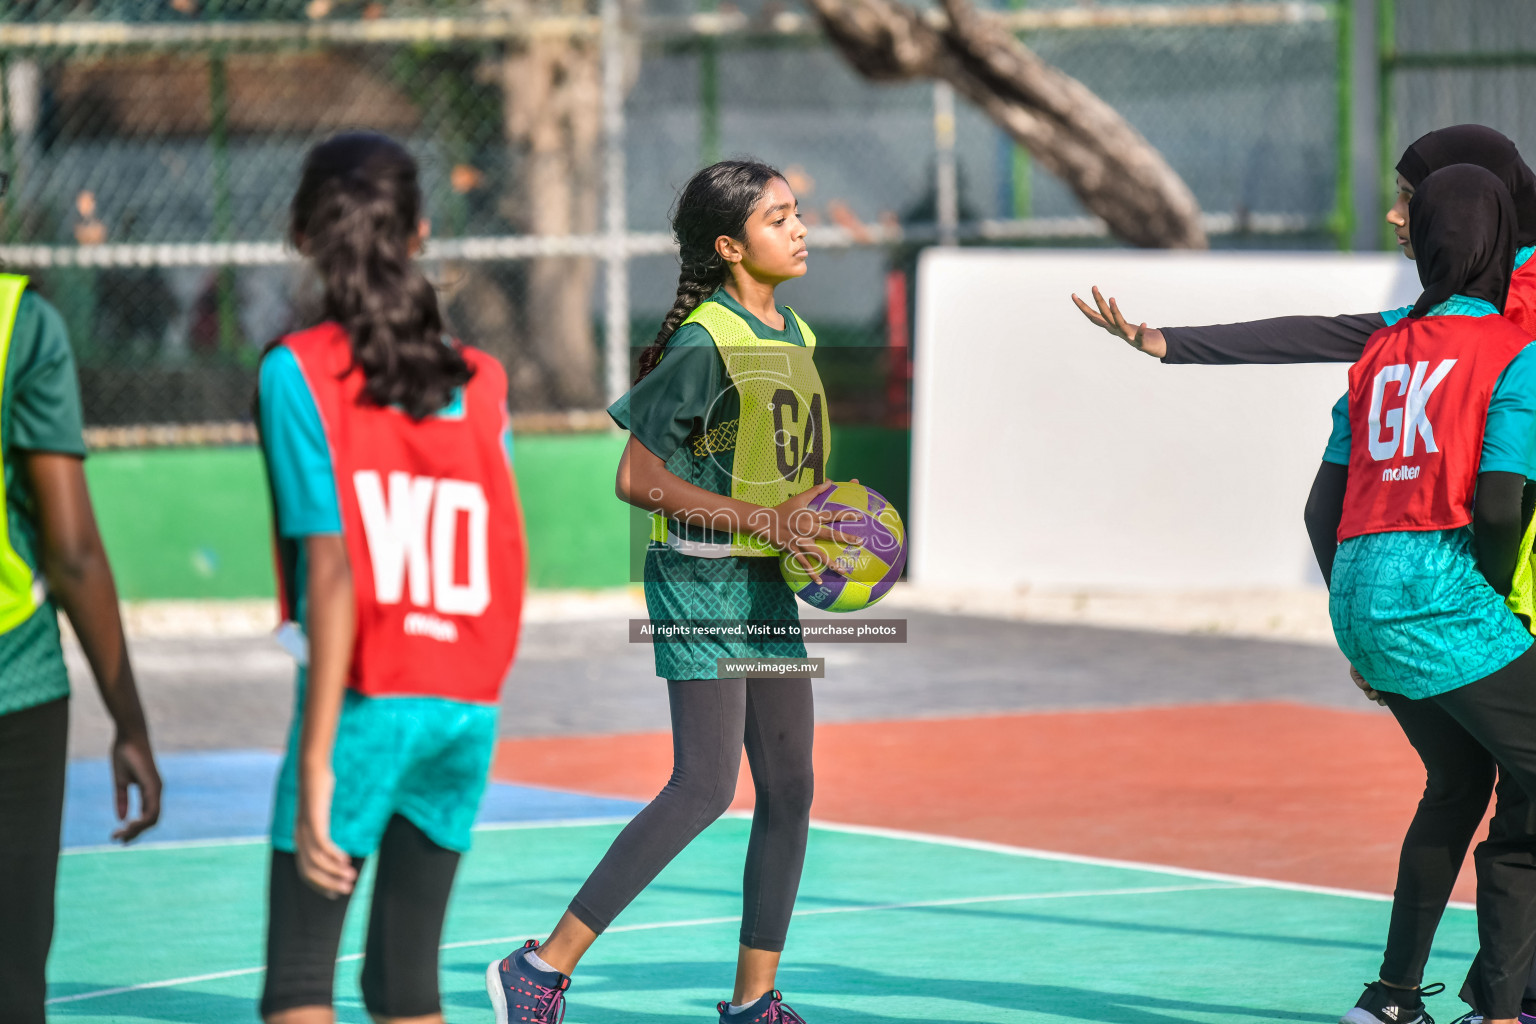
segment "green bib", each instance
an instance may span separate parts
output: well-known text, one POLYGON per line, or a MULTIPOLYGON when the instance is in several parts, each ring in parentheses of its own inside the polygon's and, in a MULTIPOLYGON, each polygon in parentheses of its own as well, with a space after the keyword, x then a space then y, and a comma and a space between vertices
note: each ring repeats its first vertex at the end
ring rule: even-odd
MULTIPOLYGON (((758 338, 746 320, 718 302, 708 300, 694 309, 684 323, 698 323, 709 332, 740 400, 740 420, 715 428, 734 435, 730 496, 759 506, 772 507, 825 480, 830 450, 826 395, 813 359, 815 335, 793 309, 789 309, 806 344, 758 338)), ((652 540, 666 543, 683 553, 702 557, 749 556, 777 556, 776 548, 747 533, 734 533, 731 544, 691 541, 668 532, 666 517, 654 516, 652 540)))
POLYGON ((1525 531, 1512 580, 1511 592, 1506 599, 1506 604, 1524 623, 1532 632, 1536 634, 1536 564, 1536 554, 1533 550, 1533 545, 1536 541, 1536 516, 1533 516, 1525 531))
MULTIPOLYGON (((0 514, 0 633, 8 632, 25 622, 42 604, 44 593, 40 578, 36 577, 32 569, 9 542, 9 516, 0 514)), ((21 299, 28 281, 23 275, 0 274, 0 402, 4 402, 3 387, 11 339, 21 299)), ((4 479, 4 450, 0 446, 0 482, 4 479)))

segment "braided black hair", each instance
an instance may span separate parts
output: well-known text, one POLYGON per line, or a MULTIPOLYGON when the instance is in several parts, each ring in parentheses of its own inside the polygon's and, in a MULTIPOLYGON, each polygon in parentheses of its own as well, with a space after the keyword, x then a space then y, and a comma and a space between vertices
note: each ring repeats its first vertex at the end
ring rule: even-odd
POLYGON ((709 166, 695 173, 682 190, 672 217, 673 234, 679 246, 680 272, 675 301, 662 323, 654 342, 640 353, 637 382, 654 369, 669 338, 693 310, 728 280, 729 266, 714 246, 720 235, 742 239, 745 225, 769 184, 783 174, 764 163, 750 160, 726 160, 709 166))

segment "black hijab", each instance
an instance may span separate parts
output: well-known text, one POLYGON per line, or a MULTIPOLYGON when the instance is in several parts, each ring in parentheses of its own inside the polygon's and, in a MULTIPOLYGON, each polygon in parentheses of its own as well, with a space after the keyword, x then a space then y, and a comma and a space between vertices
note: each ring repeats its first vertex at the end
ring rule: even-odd
POLYGON ((1459 163, 1474 164, 1490 171, 1500 179, 1512 198, 1517 218, 1516 245, 1520 247, 1536 245, 1536 175, 1521 157, 1514 143, 1500 132, 1482 125, 1469 124, 1448 127, 1427 133, 1405 149, 1396 169, 1416 190, 1428 175, 1444 167, 1459 163))
POLYGON ((1500 180, 1489 170, 1473 164, 1455 164, 1430 173, 1419 185, 1410 202, 1409 227, 1418 273, 1424 290, 1409 315, 1421 318, 1435 305, 1459 294, 1487 300, 1503 313, 1514 267, 1516 218, 1513 201, 1500 180))

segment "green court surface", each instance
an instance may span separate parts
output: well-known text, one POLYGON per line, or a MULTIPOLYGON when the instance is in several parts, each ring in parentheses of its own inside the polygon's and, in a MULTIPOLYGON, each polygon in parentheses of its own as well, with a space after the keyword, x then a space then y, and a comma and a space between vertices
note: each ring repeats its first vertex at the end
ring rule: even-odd
MULTIPOLYGON (((779 981, 788 1001, 811 1022, 923 1021, 932 1024, 1071 1021, 1161 1024, 1168 1022, 1334 1022, 1377 969, 1390 903, 1344 894, 859 830, 817 827, 779 981)), ((51 959, 50 1018, 70 1022, 254 1021, 262 958, 266 844, 239 841, 68 853, 61 863, 58 930, 51 959)), ((747 820, 721 820, 690 846, 625 913, 584 962, 567 1000, 569 1024, 647 1024, 664 1021, 713 1021, 715 1001, 731 994, 747 820)), ((445 1016, 460 1024, 492 1020, 481 981, 485 965, 525 937, 543 936, 621 826, 606 821, 481 829, 462 867, 443 942, 445 1016)), ((1476 945, 1473 913, 1455 908, 1446 915, 1428 977, 1457 985, 1476 945)), ((363 913, 358 903, 350 920, 337 985, 339 1020, 364 1022, 356 984, 363 913)), ((1446 994, 1430 1001, 1431 1013, 1454 1018, 1459 1002, 1446 994)))

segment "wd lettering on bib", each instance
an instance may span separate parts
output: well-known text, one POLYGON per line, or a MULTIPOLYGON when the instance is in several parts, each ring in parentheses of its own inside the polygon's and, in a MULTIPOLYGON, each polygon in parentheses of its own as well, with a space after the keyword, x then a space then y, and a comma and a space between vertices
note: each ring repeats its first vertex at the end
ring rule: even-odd
MULTIPOLYGON (((477 703, 494 703, 516 650, 525 582, 525 541, 513 477, 503 447, 506 383, 500 364, 470 347, 461 349, 475 373, 453 410, 415 422, 398 409, 382 408, 362 399, 362 373, 354 367, 347 334, 333 323, 286 337, 281 343, 294 353, 319 410, 331 458, 356 601, 357 631, 348 685, 364 694, 437 696, 477 703)), ((287 620, 295 560, 292 543, 279 538, 279 574, 287 620)))
POLYGON ((1349 412, 1351 432, 1349 474, 1338 540, 1369 533, 1454 528, 1469 524, 1489 400, 1500 373, 1531 339, 1502 316, 1453 316, 1407 318, 1372 335, 1360 359, 1350 370, 1349 412))
POLYGON ((354 484, 372 565, 376 597, 380 604, 399 604, 408 579, 411 604, 449 614, 478 616, 490 603, 487 532, 488 506, 483 490, 475 483, 457 480, 438 480, 396 472, 389 473, 387 497, 378 471, 364 470, 354 473, 354 484), (456 567, 462 563, 468 567, 464 579, 457 578, 456 567))

